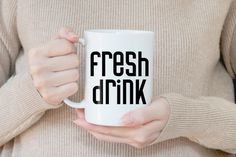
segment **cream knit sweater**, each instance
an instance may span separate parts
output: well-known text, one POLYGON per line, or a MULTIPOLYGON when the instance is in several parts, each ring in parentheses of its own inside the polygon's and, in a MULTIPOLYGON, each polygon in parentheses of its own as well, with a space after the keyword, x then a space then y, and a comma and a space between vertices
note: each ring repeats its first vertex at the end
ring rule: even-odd
MULTIPOLYGON (((236 0, 17 0, 0 0, 0 7, 0 132, 0 157, 140 157, 232 157, 236 151, 236 104, 234 104, 234 96, 232 79, 236 76, 236 21, 236 0), (109 143, 97 140, 82 129, 72 123, 76 116, 75 112, 70 108, 62 104, 58 107, 50 105, 43 101, 33 84, 28 72, 27 53, 29 49, 46 42, 63 26, 71 26, 80 35, 87 29, 112 29, 140 29, 154 31, 156 35, 156 54, 155 59, 154 95, 163 95, 171 105, 171 114, 168 123, 155 143, 151 146, 140 150, 124 144, 109 143), (222 56, 225 65, 219 60, 222 56)), ((82 65, 80 71, 79 92, 71 98, 79 102, 83 98, 84 54, 83 48, 79 48, 79 59, 82 65)))

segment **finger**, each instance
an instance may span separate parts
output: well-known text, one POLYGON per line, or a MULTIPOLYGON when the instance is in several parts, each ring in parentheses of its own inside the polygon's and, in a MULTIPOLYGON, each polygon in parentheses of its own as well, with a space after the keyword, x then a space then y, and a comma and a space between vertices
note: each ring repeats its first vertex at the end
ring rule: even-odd
POLYGON ((123 124, 127 126, 131 126, 140 125, 147 123, 154 120, 167 119, 170 113, 170 109, 167 101, 163 98, 158 98, 149 105, 145 107, 126 113, 122 118, 123 124))
POLYGON ((127 113, 122 117, 122 121, 124 125, 130 126, 141 125, 157 119, 158 119, 158 106, 155 104, 153 103, 149 105, 139 109, 134 110, 127 113))
POLYGON ((84 109, 75 109, 76 112, 78 117, 81 119, 84 119, 85 115, 84 114, 84 109))
POLYGON ((91 131, 89 131, 93 136, 99 140, 110 142, 121 143, 127 143, 128 144, 130 142, 129 139, 125 138, 123 138, 112 136, 106 135, 99 133, 91 131))
POLYGON ((157 142, 159 135, 160 137, 160 132, 158 132, 155 134, 150 135, 152 136, 152 140, 151 140, 147 143, 147 147, 149 144, 149 146, 155 144, 157 142))
POLYGON ((52 38, 52 40, 59 39, 64 35, 62 34, 67 34, 68 32, 72 32, 73 31, 71 27, 64 27, 60 28, 59 32, 56 33, 52 38))
POLYGON ((53 104, 58 104, 62 102, 65 98, 67 98, 72 95, 76 93, 78 89, 78 87, 77 83, 76 83, 72 82, 74 83, 69 83, 55 88, 51 88, 49 91, 48 88, 45 92, 45 89, 42 89, 41 92, 42 97, 46 100, 48 101, 46 102, 51 102, 53 104))
POLYGON ((136 147, 137 148, 142 148, 148 145, 149 145, 155 141, 158 137, 160 132, 158 131, 159 125, 160 127, 159 121, 155 121, 157 122, 152 122, 146 125, 145 127, 139 129, 141 130, 137 131, 139 134, 135 135, 138 136, 133 139, 133 137, 128 137, 130 138, 124 137, 114 136, 109 134, 109 135, 101 133, 94 131, 90 131, 89 129, 89 132, 97 138, 97 139, 106 141, 122 143, 126 143, 136 147))
POLYGON ((69 41, 74 43, 78 41, 78 37, 74 31, 73 32, 72 28, 66 27, 64 27, 60 29, 59 33, 58 38, 63 39, 65 39, 69 41))
POLYGON ((130 145, 134 147, 139 149, 144 148, 151 145, 156 143, 156 138, 157 140, 156 136, 153 136, 152 134, 152 138, 153 140, 152 141, 148 141, 143 143, 137 142, 136 141, 128 143, 130 145))
POLYGON ((142 129, 141 132, 145 132, 150 135, 150 134, 154 134, 161 131, 164 127, 165 126, 165 122, 164 124, 163 122, 159 120, 154 120, 156 121, 152 121, 148 123, 141 128, 142 129))
MULTIPOLYGON (((68 83, 75 82, 78 80, 79 76, 78 69, 69 69, 71 70, 67 70, 58 72, 53 72, 49 74, 51 75, 47 74, 45 75, 48 75, 47 80, 43 79, 39 79, 41 78, 39 77, 36 79, 35 80, 36 84, 41 84, 42 87, 57 87, 68 83)), ((44 75, 43 77, 45 77, 44 75)))
POLYGON ((52 38, 53 40, 58 39, 65 39, 73 43, 79 42, 78 41, 78 35, 71 29, 73 28, 68 27, 64 27, 60 29, 59 33, 53 36, 52 38))
POLYGON ((160 121, 153 121, 149 123, 148 123, 134 132, 133 137, 134 141, 136 141, 138 143, 149 143, 159 136, 159 132, 161 131, 163 127, 163 123, 160 121))
POLYGON ((67 55, 72 53, 76 53, 76 48, 74 44, 65 39, 56 39, 58 40, 53 40, 49 42, 43 47, 40 49, 42 49, 41 52, 45 55, 43 56, 51 57, 62 56, 67 55))
POLYGON ((69 54, 69 55, 53 57, 47 60, 47 63, 44 64, 47 64, 49 70, 52 71, 56 72, 70 69, 78 68, 79 64, 79 62, 78 58, 76 54, 69 54))
POLYGON ((133 141, 129 144, 131 145, 138 148, 142 148, 148 145, 153 142, 158 138, 160 131, 159 131, 162 127, 160 123, 162 123, 159 121, 153 121, 144 125, 134 132, 133 136, 131 137, 131 141, 133 141))
POLYGON ((131 137, 133 133, 133 131, 135 131, 138 127, 131 128, 129 127, 117 127, 103 126, 91 124, 87 122, 83 119, 78 119, 74 122, 78 125, 86 129, 87 130, 95 132, 104 134, 112 136, 121 137, 128 138, 126 137, 131 137))
POLYGON ((64 99, 69 97, 70 96, 74 94, 78 91, 78 87, 77 83, 74 82, 70 83, 69 83, 58 87, 58 93, 57 91, 58 95, 62 95, 63 99, 64 101, 64 99))

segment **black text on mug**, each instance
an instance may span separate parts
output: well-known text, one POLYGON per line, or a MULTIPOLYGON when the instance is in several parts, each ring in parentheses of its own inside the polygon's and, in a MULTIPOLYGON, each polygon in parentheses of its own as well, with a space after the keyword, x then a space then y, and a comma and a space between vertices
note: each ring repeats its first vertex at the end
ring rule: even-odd
POLYGON ((105 78, 99 80, 99 84, 93 87, 92 92, 93 90, 93 102, 96 104, 109 104, 110 97, 109 94, 111 88, 115 88, 117 95, 116 100, 118 104, 146 104, 146 100, 145 95, 143 90, 145 86, 146 80, 143 76, 149 76, 149 63, 148 59, 142 56, 142 51, 138 51, 138 54, 132 51, 120 52, 122 51, 117 51, 113 53, 106 51, 98 52, 100 51, 93 51, 90 55, 90 70, 91 68, 90 75, 92 77, 96 77, 94 74, 100 63, 102 68, 101 74, 105 78), (111 59, 113 63, 113 75, 116 76, 111 79, 106 77, 106 62, 111 59), (138 79, 130 79, 126 78, 126 79, 122 78, 123 74, 130 77, 135 77, 138 79), (135 59, 138 62, 136 62, 130 61, 135 59), (122 79, 118 78, 121 77, 122 79))

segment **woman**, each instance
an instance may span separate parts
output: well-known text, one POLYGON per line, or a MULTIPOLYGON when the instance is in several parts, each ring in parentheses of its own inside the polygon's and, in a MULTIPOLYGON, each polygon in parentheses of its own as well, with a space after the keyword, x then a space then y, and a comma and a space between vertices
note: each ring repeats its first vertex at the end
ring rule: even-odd
POLYGON ((178 156, 205 157, 222 156, 233 157, 236 152, 236 107, 234 103, 233 80, 236 69, 236 0, 177 0, 173 1, 133 0, 120 0, 116 1, 106 0, 67 1, 47 0, 1 0, 0 5, 0 116, 0 157, 51 157, 66 156, 70 157, 125 156, 129 157, 148 156, 169 157, 178 156), (74 44, 79 40, 77 34, 81 35, 85 29, 137 29, 154 31, 156 35, 156 47, 154 89, 155 97, 149 106, 126 114, 122 120, 126 127, 107 127, 90 124, 84 120, 83 110, 74 110, 63 104, 62 100, 70 96, 72 100, 79 101, 83 98, 84 55, 83 49, 79 48, 79 61, 75 53, 76 51, 74 44), (69 25, 72 29, 64 28, 69 25))

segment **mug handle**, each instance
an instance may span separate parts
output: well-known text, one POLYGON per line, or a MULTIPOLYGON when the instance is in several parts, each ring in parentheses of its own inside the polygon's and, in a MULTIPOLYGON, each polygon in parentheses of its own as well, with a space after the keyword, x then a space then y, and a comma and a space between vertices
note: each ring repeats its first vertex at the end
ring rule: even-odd
MULTIPOLYGON (((79 103, 74 102, 70 100, 67 98, 65 100, 64 98, 64 103, 69 106, 73 108, 85 108, 86 102, 85 104, 85 100, 83 100, 79 103)), ((79 38, 79 39, 78 43, 82 45, 83 46, 85 46, 85 42, 84 38, 79 38)))

